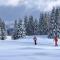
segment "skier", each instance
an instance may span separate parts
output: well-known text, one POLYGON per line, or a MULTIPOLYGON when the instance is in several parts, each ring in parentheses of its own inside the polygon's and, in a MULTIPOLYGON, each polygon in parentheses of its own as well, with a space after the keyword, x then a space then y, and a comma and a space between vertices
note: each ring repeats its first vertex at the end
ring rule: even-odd
POLYGON ((35 35, 33 39, 34 40, 34 44, 37 45, 37 39, 35 35))
POLYGON ((56 46, 58 46, 58 39, 57 34, 54 38, 55 47, 56 46))

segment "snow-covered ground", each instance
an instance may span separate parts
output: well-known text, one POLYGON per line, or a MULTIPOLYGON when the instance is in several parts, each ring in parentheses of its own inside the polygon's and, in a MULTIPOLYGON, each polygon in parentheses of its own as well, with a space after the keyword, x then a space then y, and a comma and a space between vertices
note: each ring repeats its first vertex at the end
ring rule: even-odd
MULTIPOLYGON (((48 39, 47 36, 37 36, 38 42, 37 40, 38 45, 35 46, 33 42, 33 36, 29 36, 28 38, 28 36, 22 39, 22 38, 18 40, 12 40, 11 37, 7 36, 9 37, 5 40, 4 41, 0 40, 0 60, 60 60, 60 41, 58 41, 59 46, 57 47, 55 47, 53 41, 54 43, 53 39, 48 39)), ((60 39, 59 38, 59 40, 60 40, 60 39)))

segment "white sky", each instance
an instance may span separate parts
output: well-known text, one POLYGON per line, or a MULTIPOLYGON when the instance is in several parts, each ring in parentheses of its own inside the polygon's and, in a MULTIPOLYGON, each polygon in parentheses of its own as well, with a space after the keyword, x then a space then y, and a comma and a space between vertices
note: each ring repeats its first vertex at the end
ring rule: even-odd
POLYGON ((49 10, 52 9, 53 5, 54 6, 60 5, 60 0, 0 0, 0 6, 13 6, 14 7, 24 5, 28 8, 31 8, 36 7, 37 9, 41 9, 40 8, 45 10, 49 10))

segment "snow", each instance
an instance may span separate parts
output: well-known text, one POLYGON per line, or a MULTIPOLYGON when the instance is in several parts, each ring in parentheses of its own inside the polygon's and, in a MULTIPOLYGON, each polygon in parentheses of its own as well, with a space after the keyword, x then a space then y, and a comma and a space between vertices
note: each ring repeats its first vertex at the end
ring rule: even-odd
MULTIPOLYGON (((2 41, 1 39, 0 42, 0 60, 60 60, 60 41, 58 42, 59 46, 57 47, 55 47, 53 41, 54 43, 53 39, 48 39, 47 36, 37 36, 37 40, 38 38, 37 43, 39 44, 35 46, 33 42, 33 36, 27 36, 23 38, 16 40, 12 40, 10 36, 7 36, 7 39, 2 41)), ((60 39, 59 38, 59 40, 60 40, 60 39)))

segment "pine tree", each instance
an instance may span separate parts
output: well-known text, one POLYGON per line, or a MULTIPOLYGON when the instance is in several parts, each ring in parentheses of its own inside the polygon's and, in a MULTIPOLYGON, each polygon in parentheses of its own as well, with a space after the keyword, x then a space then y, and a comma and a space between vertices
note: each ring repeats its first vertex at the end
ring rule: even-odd
POLYGON ((58 8, 53 8, 52 13, 51 11, 51 15, 50 24, 49 33, 48 37, 50 38, 54 38, 54 37, 56 34, 59 38, 59 26, 58 22, 59 10, 58 8))
POLYGON ((17 23, 17 19, 15 22, 14 26, 14 30, 12 38, 17 39, 25 36, 25 32, 24 23, 23 25, 21 18, 17 23))
POLYGON ((26 33, 24 34, 28 35, 28 18, 29 17, 25 16, 24 21, 24 25, 25 31, 26 33))
POLYGON ((58 28, 59 30, 58 25, 58 21, 59 11, 58 10, 60 9, 56 8, 55 17, 55 26, 54 24, 55 28, 55 36, 56 34, 59 38, 59 34, 57 33, 59 33, 58 28))
POLYGON ((18 39, 18 32, 17 28, 18 30, 18 25, 17 20, 15 20, 14 27, 14 31, 12 37, 14 39, 18 39))
POLYGON ((39 31, 40 35, 46 35, 47 33, 47 26, 46 15, 43 13, 40 14, 39 23, 39 31))
POLYGON ((49 24, 50 20, 50 16, 49 12, 45 12, 44 17, 44 23, 45 31, 44 29, 46 36, 48 34, 49 24))
POLYGON ((60 7, 57 7, 56 14, 57 17, 56 18, 58 27, 57 25, 57 34, 60 39, 60 7))
POLYGON ((0 20, 0 38, 1 40, 5 40, 6 37, 6 33, 5 22, 1 20, 1 17, 0 20))
POLYGON ((39 34, 43 34, 43 24, 42 26, 43 20, 43 14, 40 14, 39 23, 39 34))
POLYGON ((38 21, 39 20, 35 19, 34 24, 34 35, 38 35, 38 29, 39 31, 38 27, 39 29, 38 25, 38 21))
POLYGON ((55 33, 55 25, 54 27, 55 23, 55 9, 54 7, 51 13, 50 19, 50 23, 49 26, 50 24, 48 36, 49 38, 53 38, 55 33))
POLYGON ((23 37, 23 27, 21 18, 18 22, 18 37, 23 37))
POLYGON ((30 16, 29 19, 28 23, 27 30, 28 35, 34 35, 34 23, 33 16, 30 16))

